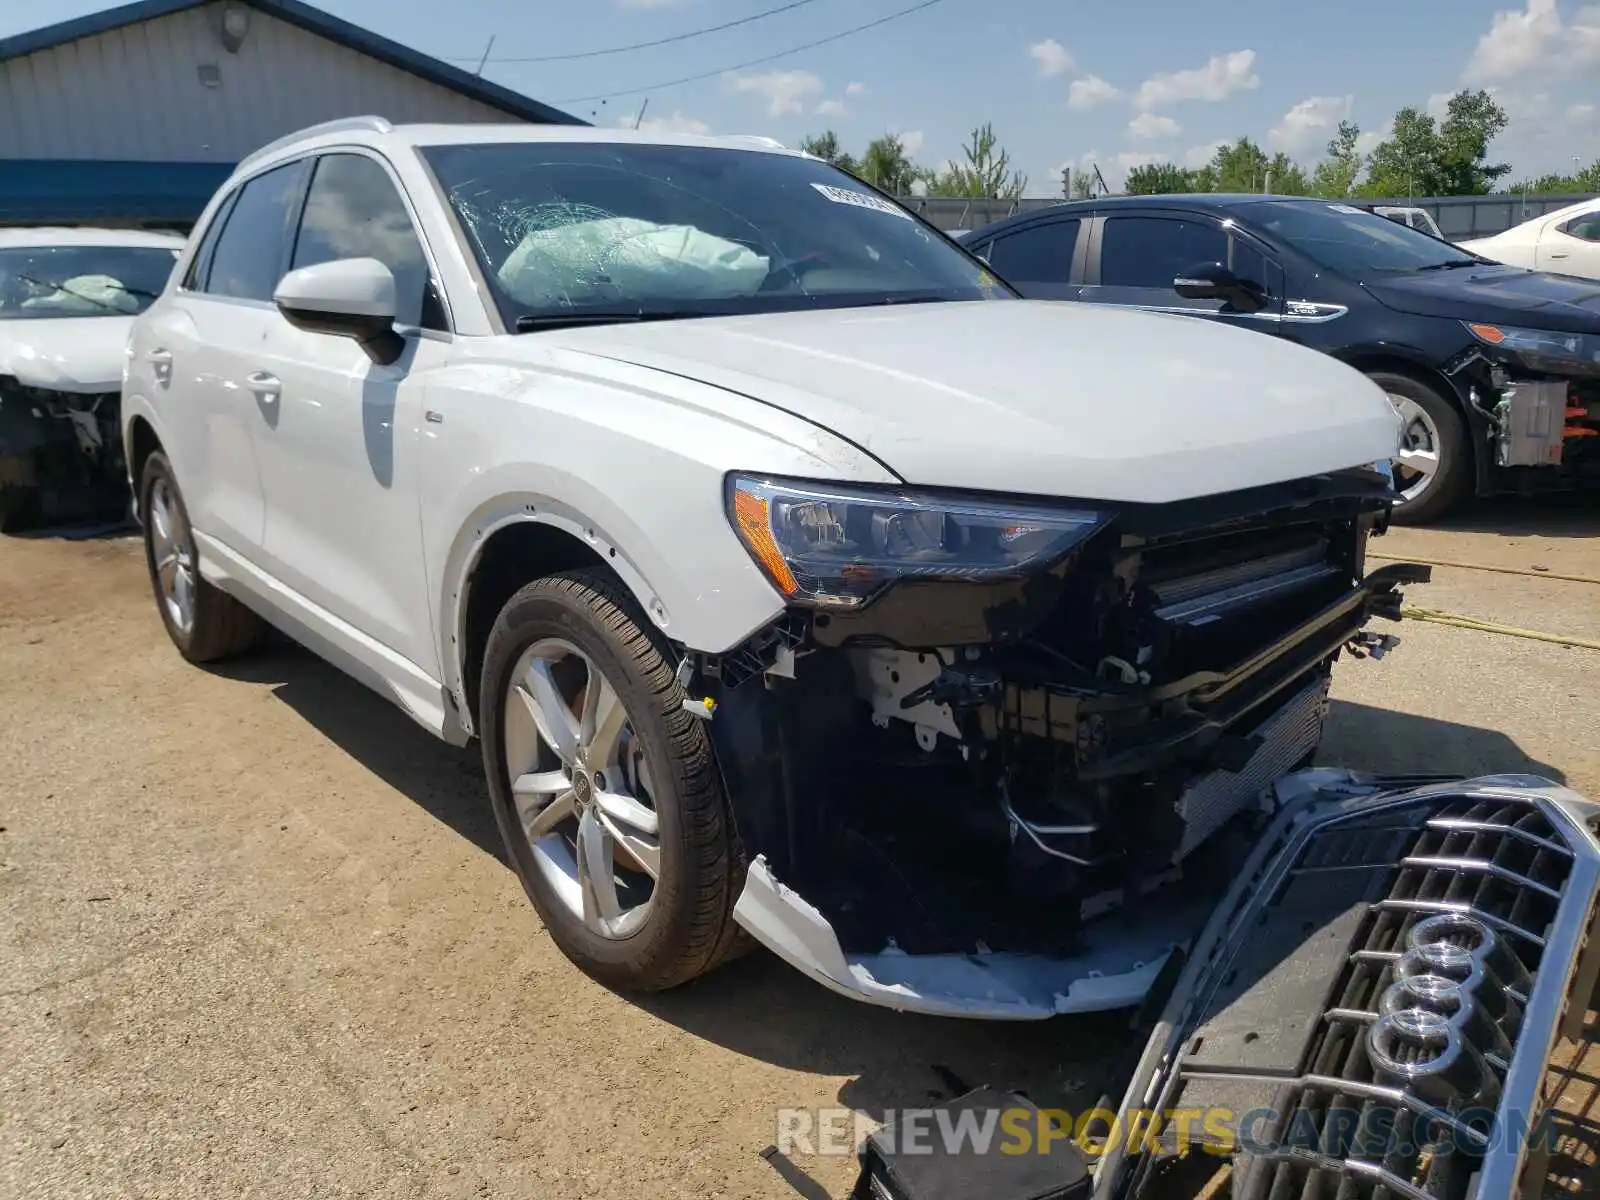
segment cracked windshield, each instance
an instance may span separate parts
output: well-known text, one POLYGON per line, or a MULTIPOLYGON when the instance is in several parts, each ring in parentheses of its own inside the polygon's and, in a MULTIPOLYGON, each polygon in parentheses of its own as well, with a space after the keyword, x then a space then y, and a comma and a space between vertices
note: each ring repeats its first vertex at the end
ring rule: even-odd
POLYGON ((442 146, 423 150, 463 225, 508 324, 603 310, 631 316, 721 315, 803 308, 1005 298, 1011 295, 983 266, 898 206, 846 174, 808 158, 749 148, 559 142, 442 146))

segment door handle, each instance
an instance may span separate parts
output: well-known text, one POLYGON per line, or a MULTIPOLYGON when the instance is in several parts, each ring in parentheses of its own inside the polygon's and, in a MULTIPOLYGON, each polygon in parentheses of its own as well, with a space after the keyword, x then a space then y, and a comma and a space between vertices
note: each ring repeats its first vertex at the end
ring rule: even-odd
POLYGON ((145 360, 152 366, 154 374, 158 382, 164 384, 170 381, 172 366, 172 353, 164 348, 157 348, 149 351, 145 354, 145 360))
POLYGON ((264 372, 255 372, 247 377, 248 388, 265 402, 272 403, 277 401, 281 388, 281 383, 277 376, 264 372))
POLYGON ((1565 259, 1569 257, 1568 252, 1553 252, 1548 256, 1552 259, 1565 259))

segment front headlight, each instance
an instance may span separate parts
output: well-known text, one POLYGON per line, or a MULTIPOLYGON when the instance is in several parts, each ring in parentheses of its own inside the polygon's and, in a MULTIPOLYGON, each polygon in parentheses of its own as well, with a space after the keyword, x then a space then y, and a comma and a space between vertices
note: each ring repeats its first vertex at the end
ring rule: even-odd
POLYGON ((1587 375, 1600 376, 1600 336, 1510 327, 1483 323, 1464 323, 1474 338, 1484 344, 1512 354, 1527 370, 1560 375, 1587 375))
POLYGON ((726 500, 729 519, 751 556, 788 602, 818 607, 851 608, 862 606, 885 585, 906 578, 978 581, 1016 576, 1054 561, 1109 522, 1109 515, 1087 510, 986 504, 982 500, 850 489, 829 484, 774 480, 737 474, 729 476, 726 500))

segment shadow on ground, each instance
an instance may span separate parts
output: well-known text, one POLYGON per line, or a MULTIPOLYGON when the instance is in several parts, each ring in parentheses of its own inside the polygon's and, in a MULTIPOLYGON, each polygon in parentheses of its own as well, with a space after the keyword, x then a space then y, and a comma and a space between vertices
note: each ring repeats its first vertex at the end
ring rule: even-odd
POLYGON ((1566 776, 1556 767, 1529 757, 1514 740, 1503 732, 1334 699, 1316 761, 1320 764, 1388 774, 1447 774, 1465 776, 1513 773, 1533 774, 1563 784, 1566 776))
MULTIPOLYGON (((1130 1048, 1129 1013, 1036 1023, 988 1023, 908 1016, 846 1000, 809 981, 767 953, 757 951, 706 978, 672 992, 633 999, 641 1008, 706 1041, 753 1059, 809 1074, 847 1077, 838 1102, 868 1113, 950 1097, 967 1086, 990 1084, 1024 1091, 1045 1107, 1079 1108, 1094 1103, 1107 1088, 1108 1063, 1130 1048)), ((299 648, 276 639, 267 653, 225 666, 225 675, 271 686, 274 695, 380 778, 486 853, 504 861, 475 746, 458 750, 431 738, 391 703, 299 648)), ((1321 761, 1381 772, 1535 773, 1560 781, 1555 768, 1531 760, 1512 739, 1498 732, 1343 702, 1333 703, 1321 761)))
POLYGON ((1600 498, 1593 493, 1573 492, 1537 497, 1499 497, 1468 503, 1444 519, 1429 524, 1428 528, 1448 532, 1475 532, 1514 537, 1537 536, 1556 538, 1591 538, 1600 536, 1600 498))

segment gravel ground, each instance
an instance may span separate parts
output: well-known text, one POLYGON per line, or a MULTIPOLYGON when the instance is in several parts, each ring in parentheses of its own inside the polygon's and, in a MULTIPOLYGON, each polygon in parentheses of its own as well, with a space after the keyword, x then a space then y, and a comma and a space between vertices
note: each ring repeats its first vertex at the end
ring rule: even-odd
MULTIPOLYGON (((436 744, 384 701, 290 646, 214 673, 185 667, 162 635, 133 540, 0 540, 0 1107, 0 1197, 430 1196, 794 1196, 760 1152, 773 1138, 778 1107, 847 1105, 868 1113, 948 1094, 950 1078, 1028 1086, 1042 1101, 1073 1102, 1119 1034, 1115 1017, 1017 1027, 908 1018, 843 1002, 760 953, 681 991, 640 1003, 593 985, 556 952, 500 857, 474 754, 436 744)), ((1600 796, 1600 653, 1408 621, 1402 647, 1380 663, 1342 663, 1324 760, 1386 770, 1535 771, 1600 796)), ((1388 553, 1600 577, 1600 517, 1578 508, 1511 504, 1477 509, 1452 530, 1396 531, 1373 548, 1388 553)), ((1600 638, 1600 586, 1442 567, 1412 603, 1526 627, 1600 638)), ((814 1195, 843 1195, 854 1171, 847 1157, 804 1159, 814 1195)))

